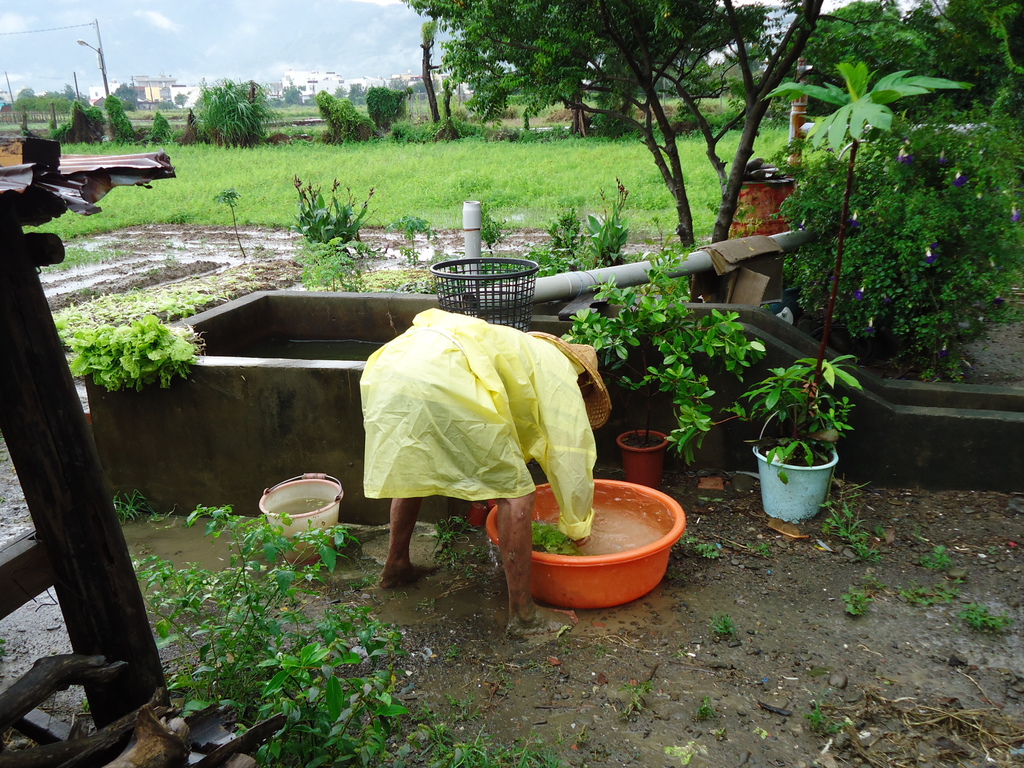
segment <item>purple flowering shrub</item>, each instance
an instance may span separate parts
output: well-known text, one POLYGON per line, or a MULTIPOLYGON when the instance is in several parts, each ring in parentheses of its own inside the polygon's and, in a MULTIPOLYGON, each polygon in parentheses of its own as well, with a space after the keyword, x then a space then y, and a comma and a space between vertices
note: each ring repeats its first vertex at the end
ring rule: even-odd
MULTIPOLYGON (((855 337, 883 336, 894 342, 893 364, 903 370, 917 370, 926 378, 960 378, 965 370, 958 348, 981 333, 983 321, 1007 316, 1009 308, 1003 300, 1024 273, 1024 224, 1019 213, 1024 204, 1019 168, 1024 167, 1024 151, 1012 135, 989 122, 976 122, 969 128, 954 128, 945 122, 912 126, 897 121, 888 135, 862 144, 857 157, 855 183, 850 209, 857 226, 847 226, 846 250, 835 317, 855 337)), ((802 164, 790 170, 797 179, 796 192, 784 204, 781 215, 819 235, 786 261, 786 284, 801 287, 801 303, 806 311, 822 311, 827 303, 839 227, 840 201, 848 158, 821 151, 811 153, 807 147, 802 164)))

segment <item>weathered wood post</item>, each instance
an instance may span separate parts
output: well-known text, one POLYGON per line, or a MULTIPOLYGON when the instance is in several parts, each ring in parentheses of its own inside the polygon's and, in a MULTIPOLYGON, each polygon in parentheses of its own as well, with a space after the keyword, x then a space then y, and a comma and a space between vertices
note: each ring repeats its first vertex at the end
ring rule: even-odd
POLYGON ((55 575, 55 588, 75 653, 103 656, 110 662, 127 661, 128 667, 112 681, 87 684, 85 689, 96 724, 102 726, 149 701, 155 690, 165 685, 161 664, 146 614, 145 605, 92 438, 35 265, 49 263, 39 252, 63 251, 54 236, 24 235, 15 207, 21 194, 0 194, 0 427, 19 477, 40 543, 46 547, 55 575))

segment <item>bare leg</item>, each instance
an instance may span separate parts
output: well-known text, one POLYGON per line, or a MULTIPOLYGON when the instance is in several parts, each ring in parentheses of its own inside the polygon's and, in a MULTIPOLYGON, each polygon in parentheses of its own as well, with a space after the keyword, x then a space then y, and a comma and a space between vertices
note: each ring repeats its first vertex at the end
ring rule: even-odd
POLYGON ((390 510, 390 534, 388 555, 381 577, 380 586, 386 588, 395 587, 411 583, 437 570, 437 566, 416 566, 411 563, 410 554, 410 544, 415 524, 418 518, 422 502, 421 498, 392 499, 390 510))
POLYGON ((497 522, 499 545, 505 570, 509 601, 509 620, 507 631, 510 635, 529 635, 556 632, 564 627, 575 623, 575 615, 539 607, 533 601, 530 590, 532 566, 532 523, 535 495, 531 494, 513 499, 501 499, 497 500, 498 514, 497 522))

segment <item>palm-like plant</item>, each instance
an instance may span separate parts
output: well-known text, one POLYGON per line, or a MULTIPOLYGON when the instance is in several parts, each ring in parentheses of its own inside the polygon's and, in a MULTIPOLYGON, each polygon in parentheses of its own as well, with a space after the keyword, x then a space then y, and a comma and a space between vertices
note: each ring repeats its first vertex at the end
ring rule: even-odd
POLYGON ((815 388, 821 384, 823 362, 829 338, 840 278, 847 226, 850 218, 850 201, 853 189, 855 161, 860 143, 890 129, 895 115, 889 105, 905 97, 930 93, 936 90, 968 88, 970 84, 939 78, 909 75, 909 69, 884 76, 869 88, 871 74, 864 63, 842 63, 837 67, 845 82, 845 90, 831 84, 823 86, 793 82, 783 83, 770 93, 767 98, 808 96, 839 106, 832 114, 816 119, 808 134, 813 146, 818 147, 826 140, 832 149, 840 155, 849 147, 849 155, 831 293, 826 311, 823 333, 816 360, 813 383, 815 388))
POLYGON ((816 119, 808 136, 815 147, 826 141, 839 156, 849 148, 848 163, 833 277, 821 341, 816 357, 797 360, 787 368, 772 369, 770 376, 747 391, 731 410, 744 419, 778 419, 779 434, 766 437, 763 432, 758 444, 767 449, 767 460, 784 464, 791 461, 812 465, 824 463, 842 433, 850 429, 847 419, 853 404, 846 398, 837 398, 829 391, 839 379, 851 388, 860 388, 859 382, 843 369, 849 358, 840 358, 828 364, 825 359, 838 290, 852 195, 857 152, 861 143, 890 129, 894 115, 889 105, 904 97, 932 92, 938 89, 968 87, 967 84, 939 78, 910 76, 906 70, 885 76, 869 88, 870 74, 865 64, 843 63, 838 68, 845 81, 846 90, 833 85, 819 86, 794 82, 784 83, 770 93, 768 97, 815 97, 840 107, 830 115, 816 119))

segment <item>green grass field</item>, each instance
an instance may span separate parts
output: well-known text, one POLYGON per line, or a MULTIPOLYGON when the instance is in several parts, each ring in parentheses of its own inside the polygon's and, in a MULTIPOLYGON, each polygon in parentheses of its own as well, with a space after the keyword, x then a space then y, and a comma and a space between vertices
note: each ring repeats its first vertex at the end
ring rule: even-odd
MULTIPOLYGON (((607 211, 619 178, 630 192, 626 213, 634 240, 672 232, 677 224, 672 199, 648 151, 640 142, 582 140, 518 143, 471 140, 449 143, 403 145, 387 142, 339 146, 295 144, 245 149, 224 149, 202 145, 167 147, 178 178, 154 182, 151 188, 116 188, 100 202, 103 212, 89 217, 69 213, 41 228, 70 241, 77 236, 154 223, 231 225, 230 209, 216 202, 217 194, 233 187, 240 195, 236 210, 240 225, 286 227, 293 223, 298 197, 292 181, 295 175, 329 190, 334 180, 351 189, 354 202, 360 206, 373 187, 369 225, 379 227, 407 214, 424 218, 435 228, 461 228, 462 203, 467 200, 479 200, 494 218, 506 220, 511 227, 545 227, 562 209, 573 205, 581 215, 607 211)), ((680 144, 697 235, 709 237, 718 203, 718 181, 706 158, 703 141, 695 139, 680 144)), ((785 130, 764 130, 756 153, 769 156, 785 145, 785 130)), ((125 146, 66 145, 64 154, 124 153, 125 146)), ((733 140, 722 151, 732 152, 733 140)))

